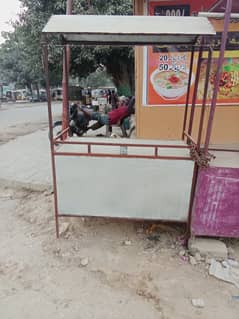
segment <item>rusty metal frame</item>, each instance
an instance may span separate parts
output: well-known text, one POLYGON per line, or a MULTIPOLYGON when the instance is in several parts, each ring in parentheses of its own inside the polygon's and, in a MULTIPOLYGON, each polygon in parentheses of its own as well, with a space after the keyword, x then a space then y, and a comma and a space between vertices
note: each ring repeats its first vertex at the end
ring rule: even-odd
MULTIPOLYGON (((178 156, 161 156, 157 153, 159 148, 182 149, 189 149, 188 145, 159 144, 141 144, 119 143, 111 143, 89 142, 82 142, 70 141, 64 140, 64 134, 68 132, 69 127, 65 128, 58 136, 54 137, 53 134, 53 128, 52 126, 53 120, 51 102, 50 84, 49 80, 48 57, 48 46, 43 36, 42 46, 43 48, 43 54, 44 66, 46 78, 46 89, 48 101, 49 134, 50 138, 51 159, 52 165, 53 183, 54 203, 55 213, 56 233, 56 237, 59 238, 59 217, 70 217, 71 215, 67 215, 60 214, 58 207, 57 183, 56 180, 56 169, 55 156, 89 156, 100 157, 123 158, 135 158, 156 159, 179 160, 191 160, 192 162, 192 157, 178 156), (154 148, 154 155, 136 155, 122 154, 96 153, 91 153, 91 145, 114 146, 135 147, 139 147, 154 148), (84 144, 88 146, 88 152, 83 153, 71 152, 60 152, 55 150, 55 146, 58 144, 77 144, 81 145, 84 144)), ((67 65, 65 62, 65 70, 67 73, 67 65)), ((64 54, 64 58, 66 62, 66 54, 64 54)), ((66 51, 66 47, 64 47, 65 53, 66 51)), ((67 87, 66 92, 67 94, 67 87)))
POLYGON ((220 79, 220 75, 224 57, 224 55, 226 47, 227 36, 229 27, 231 11, 232 9, 232 0, 227 0, 227 4, 225 13, 224 24, 224 28, 222 33, 222 37, 220 51, 217 68, 212 99, 208 123, 207 124, 207 128, 205 140, 204 153, 207 154, 208 152, 209 145, 212 131, 213 121, 216 108, 217 97, 218 93, 220 79))
MULTIPOLYGON (((225 13, 224 18, 224 27, 223 31, 219 57, 217 67, 216 77, 211 104, 209 119, 207 124, 207 128, 204 147, 201 153, 205 156, 211 155, 208 152, 209 148, 210 138, 211 137, 213 121, 216 107, 217 96, 219 87, 220 75, 221 70, 223 62, 226 45, 227 36, 229 27, 231 13, 232 7, 232 0, 227 0, 227 4, 225 13)), ((197 180, 200 167, 195 162, 194 168, 190 200, 188 216, 187 231, 187 238, 189 238, 191 234, 191 224, 192 218, 193 204, 196 190, 197 180)), ((199 134, 197 142, 197 150, 199 151, 201 139, 202 129, 202 118, 204 117, 205 107, 204 105, 206 101, 206 95, 204 91, 204 95, 200 122, 199 129, 199 134)), ((209 80, 208 76, 209 69, 211 66, 211 60, 212 56, 209 51, 210 64, 207 68, 206 74, 206 78, 205 82, 209 80)), ((216 148, 210 148, 210 150, 221 150, 216 148)), ((238 152, 238 150, 226 150, 233 152, 238 152)), ((206 85, 207 84, 205 83, 205 87, 207 91, 206 85)), ((223 18, 223 16, 220 17, 223 18)))
MULTIPOLYGON (((182 140, 186 135, 189 145, 173 145, 141 144, 119 143, 76 142, 64 140, 69 128, 64 123, 63 131, 57 137, 53 137, 51 100, 48 63, 48 58, 47 35, 43 35, 43 54, 46 79, 46 88, 48 100, 48 113, 49 121, 50 143, 53 178, 54 203, 55 209, 56 233, 57 238, 59 238, 59 217, 83 217, 72 215, 60 214, 58 207, 57 187, 56 178, 56 169, 55 156, 88 156, 101 157, 134 158, 162 159, 173 160, 193 160, 192 156, 160 156, 159 151, 160 148, 180 149, 190 149, 190 145, 196 145, 200 148, 201 135, 196 142, 191 135, 194 118, 195 109, 200 70, 203 48, 203 38, 201 39, 195 84, 194 89, 188 130, 186 131, 187 116, 188 110, 190 93, 189 91, 191 80, 195 49, 193 43, 192 46, 190 64, 188 88, 184 118, 183 127, 182 140), (154 155, 133 155, 125 154, 93 153, 91 147, 94 145, 136 147, 141 147, 154 148, 154 155), (54 149, 57 144, 72 144, 87 145, 87 152, 65 152, 54 149)), ((198 167, 196 162, 194 166, 189 208, 188 220, 187 224, 189 232, 190 233, 192 207, 196 186, 198 167)), ((68 76, 63 79, 64 91, 63 112, 68 111, 68 76)), ((64 43, 63 74, 67 75, 69 74, 69 55, 67 52, 67 44, 64 43)), ((203 120, 204 122, 204 107, 201 113, 201 117, 200 126, 202 130, 203 120)), ((203 104, 205 107, 207 93, 204 94, 203 104)), ((208 80, 208 76, 207 76, 204 90, 207 90, 208 80)), ((66 117, 66 113, 63 118, 63 124, 66 117)), ((210 68, 209 66, 206 71, 209 72, 210 68)), ((117 218, 121 220, 126 218, 117 218)))

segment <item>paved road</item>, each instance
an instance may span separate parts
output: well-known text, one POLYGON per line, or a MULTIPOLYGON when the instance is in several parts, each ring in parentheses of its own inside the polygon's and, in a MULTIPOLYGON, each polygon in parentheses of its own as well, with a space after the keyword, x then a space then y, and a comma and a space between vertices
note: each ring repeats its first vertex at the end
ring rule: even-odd
MULTIPOLYGON (((0 110, 0 126, 1 130, 7 128, 21 124, 28 123, 39 123, 48 122, 48 116, 47 103, 7 103, 1 105, 0 110)), ((52 104, 53 117, 55 118, 60 117, 62 109, 62 102, 56 102, 52 104)))

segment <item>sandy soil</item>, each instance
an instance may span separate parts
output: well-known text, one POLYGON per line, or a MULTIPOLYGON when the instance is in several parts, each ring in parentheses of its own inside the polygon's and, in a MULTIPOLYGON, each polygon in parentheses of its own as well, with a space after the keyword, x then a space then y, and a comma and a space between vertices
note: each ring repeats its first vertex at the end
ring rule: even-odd
POLYGON ((31 133, 44 128, 47 126, 47 123, 32 123, 28 122, 20 125, 12 125, 9 127, 2 130, 0 127, 0 145, 3 144, 4 144, 14 139, 19 136, 23 136, 31 133))
MULTIPOLYGON (((48 192, 35 192, 24 189, 12 189, 0 186, 0 211, 1 215, 0 232, 0 318, 7 319, 65 318, 72 319, 116 319, 129 318, 146 319, 190 319, 194 318, 213 319, 238 319, 239 309, 239 300, 232 297, 239 295, 239 289, 230 284, 221 281, 208 275, 208 265, 204 260, 193 267, 189 262, 187 256, 181 257, 180 255, 184 249, 182 237, 185 231, 183 226, 158 224, 155 228, 149 223, 142 223, 130 221, 117 221, 106 219, 73 219, 61 220, 61 237, 58 241, 55 236, 55 225, 53 213, 53 195, 48 192), (205 308, 195 308, 190 301, 194 298, 202 298, 205 303, 205 308)), ((227 240, 226 243, 234 257, 239 260, 239 240, 227 240)))
MULTIPOLYGON (((184 226, 159 224, 154 227, 149 223, 89 218, 60 220, 61 238, 56 240, 53 204, 53 196, 49 191, 35 192, 29 189, 8 187, 0 184, 0 319, 40 319, 44 318, 59 319, 63 318, 72 319, 188 319, 196 318, 207 319, 239 319, 239 300, 232 296, 239 296, 239 289, 208 275, 209 266, 204 260, 193 266, 188 260, 188 253, 183 245, 184 226), (195 298, 202 298, 205 303, 205 308, 195 308, 191 301, 195 298)), ((45 123, 23 123, 0 132, 0 143, 6 143, 17 136, 27 134, 43 127, 45 123)), ((239 261, 239 240, 225 240, 231 255, 239 261)))

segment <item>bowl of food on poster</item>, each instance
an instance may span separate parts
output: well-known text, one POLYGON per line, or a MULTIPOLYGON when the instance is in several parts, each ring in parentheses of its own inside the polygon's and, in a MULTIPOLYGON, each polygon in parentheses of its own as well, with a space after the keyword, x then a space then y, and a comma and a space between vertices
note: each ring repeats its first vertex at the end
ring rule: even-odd
MULTIPOLYGON (((165 99, 177 99, 183 96, 187 91, 189 76, 189 71, 187 70, 175 70, 171 69, 165 70, 159 70, 157 67, 152 73, 150 77, 151 84, 158 95, 165 99)), ((191 80, 191 84, 192 84, 194 80, 194 76, 192 72, 191 80)))

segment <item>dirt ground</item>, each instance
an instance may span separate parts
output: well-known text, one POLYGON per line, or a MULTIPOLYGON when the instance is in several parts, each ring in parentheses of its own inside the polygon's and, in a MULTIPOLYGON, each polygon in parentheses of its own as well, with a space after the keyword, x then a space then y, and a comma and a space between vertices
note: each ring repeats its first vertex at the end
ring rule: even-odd
POLYGON ((0 145, 8 142, 15 139, 15 138, 19 136, 23 136, 44 128, 46 127, 46 123, 42 122, 43 123, 33 123, 27 122, 29 123, 25 123, 18 125, 13 125, 7 128, 5 128, 2 131, 0 127, 0 145))
MULTIPOLYGON (((183 242, 184 226, 159 224, 154 227, 152 223, 89 218, 66 219, 60 221, 62 236, 57 240, 55 236, 55 225, 53 209, 53 196, 49 191, 39 192, 23 189, 12 189, 0 185, 0 211, 1 215, 0 232, 0 319, 35 319, 39 318, 98 319, 137 319, 190 319, 194 318, 213 319, 239 319, 239 299, 232 296, 239 296, 239 289, 208 275, 209 266, 204 260, 193 266, 189 263, 183 242), (195 298, 202 298, 205 304, 204 308, 193 307, 191 300, 195 298)), ((233 257, 239 260, 239 240, 225 240, 233 257)))
MULTIPOLYGON (((184 245, 185 226, 157 224, 129 221, 89 218, 80 218, 60 220, 61 238, 56 240, 53 201, 53 196, 49 190, 38 192, 20 187, 14 188, 2 184, 0 190, 0 319, 38 319, 42 318, 59 319, 63 318, 74 319, 198 319, 239 319, 239 297, 239 288, 208 275, 209 264, 204 259, 195 265, 190 264, 187 251, 184 245), (192 299, 203 298, 205 305, 202 309, 192 306, 192 299)), ((30 123, 25 122, 0 131, 0 144, 4 144, 20 135, 24 135, 45 127, 45 123, 30 123)), ((224 240, 232 257, 239 261, 239 240, 224 240)))

